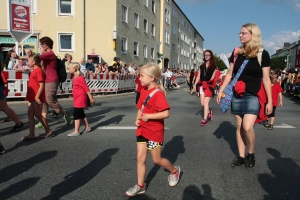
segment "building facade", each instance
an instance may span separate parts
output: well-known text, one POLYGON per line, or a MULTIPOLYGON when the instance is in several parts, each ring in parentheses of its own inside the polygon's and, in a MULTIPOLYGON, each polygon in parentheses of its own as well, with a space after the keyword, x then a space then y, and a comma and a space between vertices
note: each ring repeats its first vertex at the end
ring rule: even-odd
MULTIPOLYGON (((22 43, 19 48, 23 48, 23 52, 28 49, 32 49, 35 52, 39 52, 39 40, 41 37, 48 36, 52 38, 54 42, 54 51, 58 56, 63 57, 67 53, 73 55, 73 61, 79 61, 83 58, 87 59, 92 57, 95 63, 106 62, 110 64, 114 57, 118 57, 126 63, 135 62, 137 65, 149 62, 160 62, 160 67, 176 67, 190 69, 195 63, 197 66, 202 59, 203 39, 196 29, 192 25, 184 14, 173 0, 66 0, 53 0, 49 1, 39 0, 30 0, 32 3, 33 31, 33 35, 22 43), (189 25, 190 29, 184 29, 180 22, 183 17, 189 25), (178 20, 171 16, 174 5, 178 11, 178 20), (173 36, 171 33, 173 25, 173 20, 177 27, 177 33, 173 36), (172 46, 173 42, 176 46, 176 51, 172 51, 172 46), (181 56, 181 49, 185 49, 186 53, 181 56), (183 37, 181 32, 186 32, 183 37), (197 47, 194 46, 196 40, 197 47)), ((15 47, 15 41, 10 35, 7 30, 7 20, 3 20, 0 24, 0 60, 4 62, 7 51, 15 47)), ((7 10, 3 9, 0 15, 1 19, 7 19, 7 10)), ((0 0, 1 5, 6 5, 8 0, 0 0)))

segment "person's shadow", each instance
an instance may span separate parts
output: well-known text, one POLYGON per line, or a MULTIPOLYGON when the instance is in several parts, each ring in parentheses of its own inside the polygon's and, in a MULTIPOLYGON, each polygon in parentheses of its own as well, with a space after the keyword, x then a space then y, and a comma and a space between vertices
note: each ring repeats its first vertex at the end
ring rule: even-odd
POLYGON ((112 156, 117 153, 119 149, 117 148, 113 148, 111 149, 107 149, 101 153, 93 160, 88 164, 80 169, 66 176, 64 181, 56 185, 51 188, 51 193, 47 196, 41 199, 46 200, 59 199, 64 196, 72 192, 88 183, 91 179, 95 177, 102 169, 109 165, 112 159, 112 156))
POLYGON ((223 121, 216 130, 213 134, 214 135, 215 135, 217 139, 223 139, 228 142, 233 153, 237 156, 239 155, 238 153, 238 149, 236 139, 236 128, 231 122, 227 121, 223 121))
POLYGON ((27 190, 36 184, 40 179, 40 177, 32 177, 13 184, 9 186, 9 187, 5 189, 0 192, 0 196, 2 200, 9 199, 16 195, 21 193, 27 190))
MULTIPOLYGON (((184 144, 182 136, 174 136, 171 141, 170 141, 164 145, 162 152, 162 157, 168 159, 172 165, 173 164, 176 162, 176 161, 179 155, 180 154, 185 152, 184 144)), ((160 168, 160 166, 155 164, 150 171, 147 176, 145 180, 146 186, 148 188, 150 183, 155 176, 160 168)), ((181 173, 181 177, 182 175, 184 173, 181 173)))
POLYGON ((25 172, 36 165, 45 161, 53 158, 57 155, 57 151, 47 151, 38 154, 26 160, 10 165, 0 170, 0 184, 5 182, 25 172))
POLYGON ((269 194, 264 196, 264 200, 285 199, 300 199, 300 167, 295 161, 290 158, 282 158, 280 152, 275 149, 271 148, 267 148, 268 153, 272 155, 275 158, 267 160, 267 165, 271 171, 272 175, 267 173, 261 174, 258 175, 258 179, 264 190, 269 194))
POLYGON ((197 186, 193 185, 190 185, 185 188, 183 192, 182 200, 214 200, 216 199, 212 197, 211 187, 209 185, 205 184, 203 184, 202 187, 204 194, 202 195, 200 190, 197 186))

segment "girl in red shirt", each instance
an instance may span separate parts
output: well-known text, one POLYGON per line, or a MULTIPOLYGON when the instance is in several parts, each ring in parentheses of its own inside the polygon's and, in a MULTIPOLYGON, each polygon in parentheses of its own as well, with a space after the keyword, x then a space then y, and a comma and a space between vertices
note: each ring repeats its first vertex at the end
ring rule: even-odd
POLYGON ((156 164, 161 166, 171 172, 171 174, 168 179, 170 186, 174 186, 178 183, 180 175, 180 167, 174 166, 166 159, 161 157, 161 155, 164 137, 164 119, 169 117, 169 110, 170 108, 165 96, 166 92, 160 80, 161 75, 161 71, 158 65, 154 63, 148 63, 141 68, 140 73, 140 78, 141 84, 145 87, 141 91, 141 95, 137 105, 138 110, 135 123, 137 127, 136 135, 137 137, 137 165, 138 183, 134 187, 127 190, 126 195, 131 197, 146 192, 145 184, 146 166, 146 159, 148 150, 150 150, 153 162, 156 164))
POLYGON ((85 130, 81 133, 83 134, 88 132, 92 130, 91 129, 88 123, 88 121, 84 112, 84 108, 86 108, 88 103, 88 98, 87 100, 88 97, 92 106, 95 102, 95 101, 92 96, 86 83, 85 79, 83 75, 80 71, 80 65, 78 62, 74 62, 69 64, 69 72, 74 75, 73 80, 73 107, 74 105, 73 115, 75 127, 74 131, 71 133, 67 135, 70 136, 80 136, 79 130, 80 124, 80 120, 83 120, 85 125, 85 130))
POLYGON ((31 140, 36 138, 34 130, 35 130, 35 117, 40 121, 45 129, 46 132, 44 137, 47 137, 52 136, 52 132, 46 120, 42 115, 42 111, 43 105, 44 104, 46 100, 45 95, 45 75, 42 69, 41 68, 41 60, 39 56, 35 54, 31 55, 28 59, 28 64, 32 70, 29 77, 29 80, 27 88, 26 100, 28 101, 28 115, 29 131, 30 131, 29 135, 22 138, 22 141, 31 140))
POLYGON ((283 105, 282 98, 282 92, 283 90, 281 86, 277 80, 277 76, 275 72, 272 69, 270 73, 271 85, 272 95, 273 109, 272 113, 269 115, 268 116, 268 120, 265 121, 265 126, 268 127, 269 130, 271 130, 273 129, 273 125, 275 120, 275 112, 276 108, 278 105, 278 96, 279 98, 279 105, 281 106, 283 105), (270 120, 270 125, 269 123, 270 120))

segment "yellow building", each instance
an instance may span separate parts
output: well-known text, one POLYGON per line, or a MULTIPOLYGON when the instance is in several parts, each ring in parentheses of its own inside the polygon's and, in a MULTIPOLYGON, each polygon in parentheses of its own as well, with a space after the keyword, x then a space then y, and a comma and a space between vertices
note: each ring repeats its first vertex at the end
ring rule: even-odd
MULTIPOLYGON (((165 67, 180 67, 188 69, 191 67, 185 65, 180 66, 180 62, 176 66, 170 65, 169 60, 171 59, 171 40, 170 36, 172 24, 171 16, 172 6, 177 4, 170 0, 28 0, 32 2, 33 31, 33 35, 23 43, 24 49, 33 49, 33 51, 38 52, 39 40, 41 37, 48 36, 52 38, 54 42, 54 51, 58 56, 63 57, 65 53, 73 55, 73 61, 79 61, 83 58, 93 57, 95 63, 106 62, 110 64, 114 57, 118 57, 126 63, 134 62, 138 65, 143 63, 152 62, 157 62, 159 53, 163 54, 161 65, 165 67), (166 14, 170 16, 166 20, 166 14), (170 35, 166 35, 166 30, 170 35)), ((0 60, 5 60, 5 56, 8 50, 15 45, 14 41, 9 34, 7 30, 7 20, 2 20, 0 24, 0 60)), ((7 10, 3 9, 0 15, 0 19, 7 19, 7 10)), ((0 0, 0 5, 6 5, 8 0, 0 0)), ((203 44, 203 39, 199 45, 203 44)))

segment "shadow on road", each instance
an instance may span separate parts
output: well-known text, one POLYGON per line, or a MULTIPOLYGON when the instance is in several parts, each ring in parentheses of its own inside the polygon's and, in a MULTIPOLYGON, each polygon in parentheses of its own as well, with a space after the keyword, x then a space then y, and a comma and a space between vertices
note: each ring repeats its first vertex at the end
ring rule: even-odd
MULTIPOLYGON (((172 140, 165 144, 162 151, 162 157, 166 158, 167 159, 173 164, 175 163, 179 155, 180 154, 185 152, 184 144, 182 136, 174 136, 172 140)), ((155 164, 150 171, 147 176, 145 180, 146 186, 149 187, 149 185, 152 180, 156 175, 158 170, 160 169, 160 166, 155 164)))
POLYGON ((115 116, 109 119, 98 124, 98 126, 105 126, 113 124, 118 124, 124 119, 122 118, 126 115, 118 115, 116 116, 115 116))
POLYGON ((36 184, 40 179, 39 177, 31 177, 33 178, 28 178, 26 179, 11 185, 7 188, 3 190, 0 192, 0 196, 2 200, 9 199, 14 196, 18 194, 22 193, 22 192, 27 190, 36 184))
POLYGON ((205 184, 203 184, 202 187, 204 193, 202 196, 200 189, 198 187, 194 185, 190 185, 185 188, 183 192, 182 200, 215 200, 212 196, 211 187, 209 185, 205 184))
POLYGON ((216 130, 213 134, 215 135, 217 139, 222 139, 222 138, 226 141, 227 141, 230 146, 232 152, 237 156, 238 156, 238 149, 236 139, 236 127, 232 125, 232 123, 227 121, 223 121, 216 130))
POLYGON ((34 166, 40 163, 53 158, 57 155, 57 151, 46 151, 48 152, 43 152, 36 155, 26 160, 13 164, 2 169, 1 168, 0 175, 0 183, 3 183, 25 172, 34 166))
POLYGON ((271 148, 267 148, 268 153, 272 155, 275 158, 267 160, 267 164, 272 174, 265 173, 258 175, 258 179, 263 188, 268 194, 264 196, 264 200, 283 199, 300 199, 300 167, 295 161, 290 158, 282 158, 280 152, 275 149, 271 148))
POLYGON ((91 179, 92 179, 104 168, 109 165, 112 159, 112 156, 117 153, 119 149, 117 148, 111 148, 113 149, 108 149, 99 154, 97 157, 88 164, 82 168, 78 170, 73 173, 66 176, 64 181, 56 185, 51 188, 51 193, 47 196, 41 199, 45 200, 48 199, 48 200, 59 199, 64 196, 74 191, 88 183, 91 179))

